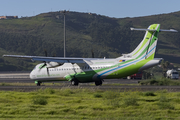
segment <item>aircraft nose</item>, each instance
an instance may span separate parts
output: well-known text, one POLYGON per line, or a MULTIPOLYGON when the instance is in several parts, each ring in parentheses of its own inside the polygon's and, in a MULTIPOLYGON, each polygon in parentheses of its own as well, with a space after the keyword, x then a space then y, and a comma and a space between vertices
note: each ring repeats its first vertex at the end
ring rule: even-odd
POLYGON ((31 71, 30 75, 30 79, 35 79, 35 76, 34 71, 31 71))

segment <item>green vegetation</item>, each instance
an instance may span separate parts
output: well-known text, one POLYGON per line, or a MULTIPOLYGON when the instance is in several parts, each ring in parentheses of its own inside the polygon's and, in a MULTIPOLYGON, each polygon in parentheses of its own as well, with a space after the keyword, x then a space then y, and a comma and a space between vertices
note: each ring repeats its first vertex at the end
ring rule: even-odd
POLYGON ((153 79, 147 80, 143 80, 138 83, 141 85, 160 85, 171 86, 180 85, 180 81, 178 80, 172 80, 164 78, 162 79, 153 79))
POLYGON ((42 96, 34 96, 32 100, 33 104, 42 105, 46 105, 47 103, 47 98, 42 96))
POLYGON ((8 91, 0 91, 0 119, 18 119, 22 120, 29 119, 27 120, 34 119, 102 119, 106 120, 119 119, 131 119, 135 120, 144 119, 148 120, 155 119, 179 119, 180 105, 179 92, 168 92, 164 90, 155 92, 151 91, 144 92, 138 91, 126 91, 122 92, 116 91, 107 91, 88 89, 83 89, 79 88, 75 89, 66 88, 60 89, 54 89, 48 88, 43 90, 41 89, 34 91, 30 92, 8 91))
POLYGON ((149 92, 145 92, 144 95, 147 96, 156 96, 153 91, 147 91, 149 92))
POLYGON ((156 79, 161 80, 165 78, 166 78, 166 74, 167 70, 171 70, 172 69, 177 70, 179 73, 180 75, 180 72, 178 71, 178 67, 179 68, 177 64, 170 63, 169 61, 162 60, 160 65, 153 67, 143 71, 143 77, 142 75, 143 79, 156 79))
MULTIPOLYGON (((67 51, 67 57, 92 57, 91 52, 93 49, 95 57, 104 57, 111 58, 120 56, 123 53, 131 52, 140 42, 143 38, 144 32, 130 31, 129 27, 134 27, 147 28, 150 24, 157 23, 161 24, 162 29, 167 29, 174 28, 180 31, 180 24, 179 26, 180 16, 180 12, 142 17, 130 18, 112 18, 95 14, 81 13, 75 12, 71 12, 66 15, 67 51)), ((35 65, 29 61, 7 59, 3 59, 1 55, 6 54, 15 54, 38 55, 44 55, 45 49, 48 53, 48 56, 63 56, 63 14, 60 14, 58 10, 58 12, 53 12, 45 13, 32 17, 27 17, 18 19, 14 19, 0 20, 0 66, 0 71, 11 70, 31 70, 35 65)), ((180 64, 178 60, 180 53, 180 43, 179 39, 180 35, 180 32, 176 33, 163 33, 159 34, 159 39, 156 57, 163 58, 168 61, 174 63, 180 64)))

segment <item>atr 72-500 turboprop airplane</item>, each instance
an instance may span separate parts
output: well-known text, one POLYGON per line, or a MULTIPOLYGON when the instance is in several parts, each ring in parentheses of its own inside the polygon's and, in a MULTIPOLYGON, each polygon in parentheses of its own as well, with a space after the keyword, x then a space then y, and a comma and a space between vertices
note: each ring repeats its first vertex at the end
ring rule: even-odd
POLYGON ((79 83, 94 82, 97 86, 102 84, 103 79, 110 79, 121 78, 144 70, 154 66, 158 65, 162 59, 154 59, 155 52, 158 38, 158 33, 162 31, 172 32, 176 32, 178 31, 172 29, 168 30, 166 30, 160 29, 160 24, 151 24, 147 29, 143 29, 131 28, 131 30, 141 30, 146 31, 144 38, 134 51, 128 54, 124 54, 123 56, 116 58, 112 59, 92 58, 84 58, 54 57, 33 56, 11 55, 3 55, 3 57, 10 57, 21 58, 30 59, 33 61, 43 61, 44 63, 39 64, 35 66, 35 67, 30 74, 30 78, 34 80, 37 85, 40 86, 42 82, 59 81, 64 80, 71 81, 72 86, 73 85, 78 85, 79 83))

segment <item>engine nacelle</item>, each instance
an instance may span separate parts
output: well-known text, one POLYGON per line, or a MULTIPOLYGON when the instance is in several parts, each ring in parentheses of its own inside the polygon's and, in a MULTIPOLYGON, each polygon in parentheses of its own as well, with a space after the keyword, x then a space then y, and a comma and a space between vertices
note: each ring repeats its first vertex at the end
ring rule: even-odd
POLYGON ((50 63, 46 63, 46 67, 48 68, 52 68, 57 67, 63 65, 61 63, 55 62, 48 62, 50 63))

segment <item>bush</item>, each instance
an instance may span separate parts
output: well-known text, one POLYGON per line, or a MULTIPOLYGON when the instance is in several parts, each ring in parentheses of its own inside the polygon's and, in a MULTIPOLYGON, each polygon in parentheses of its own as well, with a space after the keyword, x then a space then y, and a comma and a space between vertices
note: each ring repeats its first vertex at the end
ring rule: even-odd
POLYGON ((1 86, 9 86, 11 84, 5 83, 1 83, 1 86))
POLYGON ((47 93, 54 94, 55 92, 55 90, 51 88, 46 88, 44 91, 47 93))
POLYGON ((144 80, 139 82, 140 85, 180 85, 180 82, 178 81, 171 80, 167 79, 161 79, 157 80, 153 79, 154 80, 144 80))
POLYGON ((145 92, 144 95, 147 96, 157 96, 153 93, 155 92, 150 91, 149 92, 145 92))
POLYGON ((154 79, 150 81, 150 85, 153 85, 158 84, 158 81, 154 79))
POLYGON ((159 101, 162 102, 168 102, 171 101, 164 96, 160 96, 159 101))
POLYGON ((114 107, 119 107, 120 106, 119 102, 120 104, 119 99, 110 99, 107 101, 107 105, 110 105, 114 107))
POLYGON ((76 92, 72 92, 74 91, 70 89, 63 89, 58 93, 63 96, 68 96, 75 93, 76 92))
POLYGON ((32 101, 34 105, 35 104, 44 105, 48 104, 47 100, 48 99, 42 96, 35 96, 32 101))
POLYGON ((120 94, 118 92, 112 91, 106 91, 103 96, 103 98, 104 98, 106 103, 108 104, 106 105, 110 105, 114 107, 119 107, 120 106, 119 101, 120 101, 119 98, 120 94))
POLYGON ((158 105, 160 109, 170 109, 174 110, 175 109, 174 106, 169 103, 170 100, 166 98, 166 97, 162 95, 161 97, 160 95, 159 102, 156 104, 158 105))
POLYGON ((105 99, 115 99, 119 97, 119 93, 118 92, 110 91, 106 91, 103 96, 105 99))
POLYGON ((169 109, 174 110, 175 109, 174 106, 173 107, 170 103, 166 102, 160 102, 156 104, 158 105, 160 109, 169 109))
POLYGON ((124 105, 127 106, 138 106, 140 104, 137 103, 138 99, 134 97, 127 97, 129 98, 125 98, 124 101, 124 105))
POLYGON ((95 96, 93 97, 97 98, 101 98, 103 96, 101 94, 97 93, 93 95, 95 96))

